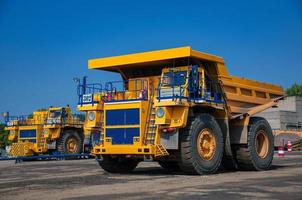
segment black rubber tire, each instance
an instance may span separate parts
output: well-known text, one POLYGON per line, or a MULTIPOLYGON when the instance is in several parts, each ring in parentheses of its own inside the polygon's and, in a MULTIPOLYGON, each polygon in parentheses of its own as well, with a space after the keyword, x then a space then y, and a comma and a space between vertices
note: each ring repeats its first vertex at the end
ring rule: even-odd
POLYGON ((75 130, 64 130, 60 137, 57 141, 57 151, 61 153, 62 154, 78 154, 82 153, 83 145, 83 139, 79 133, 75 130), (75 139, 77 143, 77 147, 78 147, 74 153, 70 153, 68 150, 67 145, 67 141, 72 138, 75 139))
POLYGON ((230 158, 228 158, 224 156, 222 160, 220 170, 223 171, 236 171, 238 168, 236 161, 236 159, 234 158, 228 157, 230 158))
POLYGON ((257 171, 270 169, 272 163, 274 152, 274 138, 272 132, 272 130, 268 122, 264 118, 256 117, 250 119, 249 127, 248 128, 247 145, 243 147, 237 148, 237 153, 236 151, 237 156, 238 168, 241 170, 257 170, 257 171), (269 144, 268 148, 268 152, 264 158, 259 157, 256 151, 257 151, 255 147, 255 138, 256 134, 259 130, 263 130, 266 135, 267 135, 269 144))
POLYGON ((101 167, 106 171, 110 173, 117 173, 122 174, 129 173, 135 169, 139 162, 137 160, 129 158, 119 157, 112 158, 112 157, 108 155, 104 155, 106 156, 103 156, 103 160, 98 162, 101 167))
POLYGON ((223 137, 222 132, 219 125, 212 115, 204 113, 196 117, 189 117, 186 128, 180 130, 180 147, 179 166, 185 173, 190 174, 211 174, 217 172, 221 164, 222 159, 223 155, 223 137), (198 135, 201 130, 206 128, 210 129, 213 133, 215 137, 216 145, 216 149, 213 158, 207 161, 201 158, 198 152, 197 147, 197 143, 198 135))
POLYGON ((158 161, 159 165, 163 168, 170 171, 179 171, 180 169, 179 165, 177 161, 170 161, 160 160, 162 161, 158 161))

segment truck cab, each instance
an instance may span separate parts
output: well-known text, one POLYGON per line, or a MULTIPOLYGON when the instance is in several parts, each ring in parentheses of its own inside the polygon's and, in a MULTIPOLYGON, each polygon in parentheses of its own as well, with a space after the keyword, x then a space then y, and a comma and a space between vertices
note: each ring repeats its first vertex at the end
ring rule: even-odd
POLYGON ((80 121, 80 119, 73 115, 69 106, 65 106, 67 107, 50 107, 48 110, 47 115, 46 122, 43 127, 44 129, 44 136, 47 140, 51 141, 55 140, 59 138, 62 130, 63 128, 68 127, 81 128, 83 122, 80 121))
POLYGON ((46 124, 52 125, 53 124, 69 123, 67 122, 72 118, 70 109, 68 106, 67 108, 63 107, 58 107, 60 108, 51 108, 49 109, 46 124))

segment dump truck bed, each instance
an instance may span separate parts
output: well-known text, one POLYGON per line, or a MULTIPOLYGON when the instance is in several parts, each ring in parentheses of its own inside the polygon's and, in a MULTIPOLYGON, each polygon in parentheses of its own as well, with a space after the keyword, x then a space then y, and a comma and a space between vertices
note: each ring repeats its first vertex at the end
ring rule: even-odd
POLYGON ((229 76, 227 77, 221 77, 222 86, 226 95, 227 103, 230 108, 230 113, 245 113, 247 112, 256 106, 262 105, 267 103, 278 97, 284 96, 284 92, 282 87, 276 85, 260 82, 253 80, 238 77, 234 76, 229 76))
POLYGON ((224 59, 218 56, 212 55, 194 50, 189 46, 176 48, 154 51, 117 56, 102 58, 92 59, 87 62, 90 69, 95 69, 121 73, 124 79, 147 75, 160 75, 161 71, 164 67, 172 67, 178 65, 182 65, 186 62, 186 65, 203 65, 212 75, 213 79, 221 83, 223 92, 224 91, 227 103, 231 114, 244 113, 257 106, 265 104, 276 98, 283 96, 284 94, 282 87, 275 85, 238 77, 230 75, 224 63, 224 59), (132 73, 137 70, 143 70, 139 73, 132 73))

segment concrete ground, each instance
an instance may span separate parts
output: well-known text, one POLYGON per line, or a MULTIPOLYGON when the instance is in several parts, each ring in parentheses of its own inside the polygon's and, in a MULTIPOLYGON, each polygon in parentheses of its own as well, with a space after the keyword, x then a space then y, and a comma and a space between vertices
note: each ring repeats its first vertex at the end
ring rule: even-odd
POLYGON ((184 175, 180 173, 172 173, 164 170, 156 163, 141 163, 133 173, 126 175, 109 174, 103 171, 93 159, 88 160, 58 161, 40 161, 24 162, 20 164, 16 164, 12 161, 0 161, 0 199, 74 199, 78 200, 101 199, 209 199, 302 199, 302 152, 294 152, 282 158, 275 157, 274 160, 272 170, 259 172, 245 172, 241 171, 231 172, 223 172, 213 175, 194 176, 184 175))

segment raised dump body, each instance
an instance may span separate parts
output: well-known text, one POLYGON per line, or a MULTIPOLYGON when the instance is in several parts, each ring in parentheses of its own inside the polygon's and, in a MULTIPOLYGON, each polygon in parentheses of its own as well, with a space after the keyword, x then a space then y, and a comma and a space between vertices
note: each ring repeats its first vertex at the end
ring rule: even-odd
MULTIPOLYGON (((95 124, 91 128, 100 134, 101 142, 94 146, 93 152, 99 159, 100 165, 106 170, 112 172, 124 172, 134 169, 138 162, 145 159, 157 160, 164 168, 180 168, 189 173, 212 173, 217 171, 221 164, 242 168, 257 169, 268 169, 271 163, 273 155, 273 146, 271 130, 265 119, 251 117, 256 113, 270 107, 277 105, 277 100, 284 95, 283 88, 274 85, 236 77, 230 76, 224 64, 224 60, 220 57, 192 50, 190 46, 177 48, 118 56, 89 60, 89 68, 120 73, 123 80, 119 82, 107 82, 101 92, 81 93, 78 108, 83 111, 87 110, 87 116, 99 116, 98 118, 92 117, 85 122, 95 124), (82 100, 91 95, 91 99, 83 105, 82 100)), ((84 83, 81 87, 84 92, 87 87, 84 83)))
POLYGON ((36 155, 51 154, 55 152, 58 152, 62 154, 77 154, 82 152, 85 138, 82 131, 83 122, 79 117, 72 115, 70 107, 51 107, 47 110, 43 111, 36 111, 31 115, 27 116, 11 117, 7 116, 6 118, 7 126, 4 128, 9 131, 9 135, 8 140, 11 141, 11 146, 9 155, 14 157, 19 156, 31 156, 36 155))

